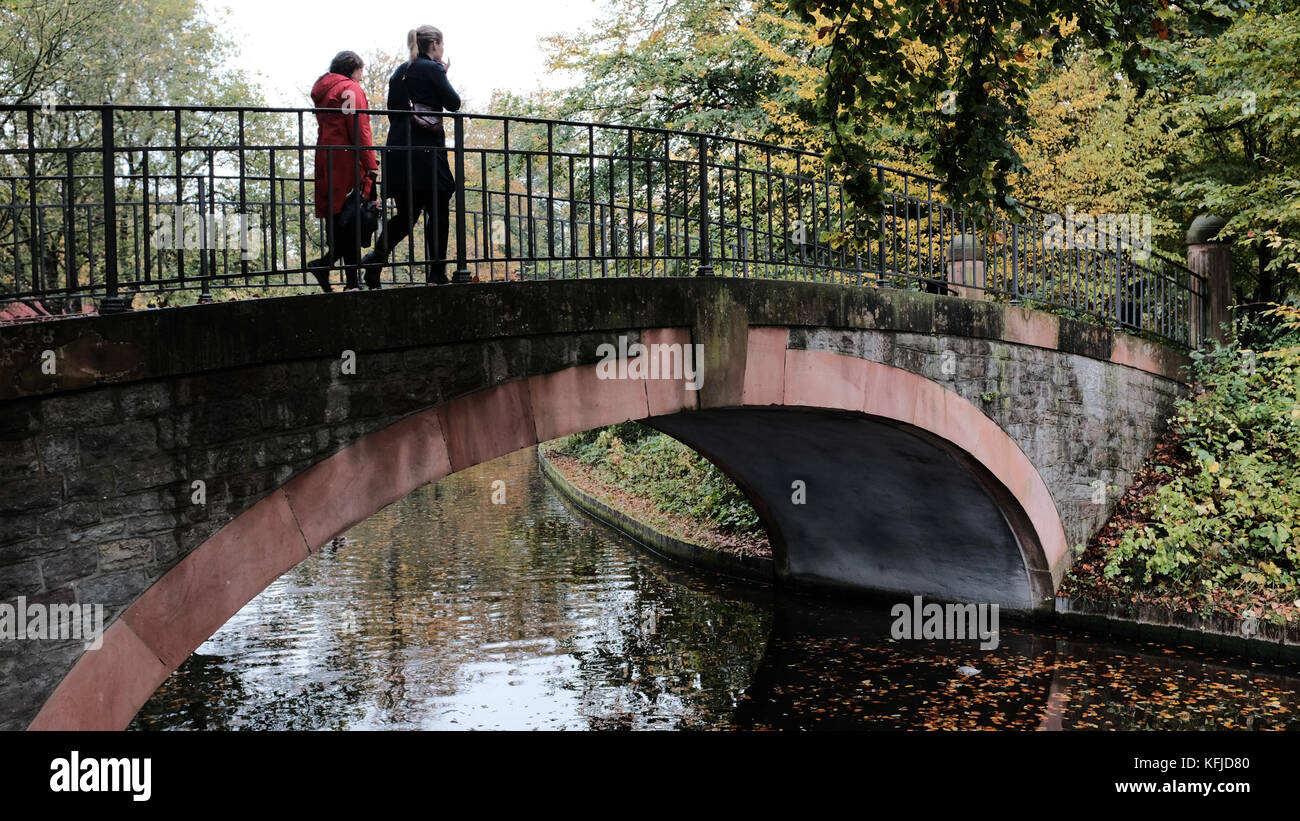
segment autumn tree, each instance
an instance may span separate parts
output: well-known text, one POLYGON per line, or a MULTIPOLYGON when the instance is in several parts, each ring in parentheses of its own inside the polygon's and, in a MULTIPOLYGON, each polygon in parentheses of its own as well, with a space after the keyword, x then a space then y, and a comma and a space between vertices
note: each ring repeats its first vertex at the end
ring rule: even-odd
POLYGON ((1163 1, 1129 0, 1117 3, 1072 0, 1064 3, 940 0, 787 0, 787 6, 807 23, 830 19, 818 32, 827 44, 824 84, 813 113, 830 134, 830 160, 841 169, 852 200, 868 216, 880 207, 881 187, 871 174, 858 172, 880 156, 881 119, 891 120, 942 180, 948 199, 985 224, 999 211, 1014 216, 1020 212, 1014 182, 1026 169, 1016 144, 1033 138, 1028 99, 1046 63, 1063 67, 1071 54, 1092 46, 1105 65, 1129 78, 1141 96, 1151 81, 1149 40, 1167 38, 1175 21, 1198 33, 1226 25, 1224 4, 1190 0, 1175 13, 1161 8, 1163 1))
MULTIPOLYGON (((263 106, 263 93, 243 72, 227 67, 236 47, 204 13, 198 0, 136 0, 127 4, 100 0, 12 0, 0 6, 0 85, 6 101, 43 106, 31 119, 25 111, 0 112, 0 137, 7 146, 66 149, 60 152, 10 153, 0 159, 0 174, 25 178, 29 159, 35 166, 34 195, 41 202, 100 201, 96 150, 103 142, 101 112, 71 110, 75 106, 100 105, 263 106), (70 191, 61 190, 59 178, 74 171, 70 191)), ((138 199, 144 153, 135 146, 171 146, 175 141, 175 118, 170 112, 116 111, 113 116, 120 202, 138 199)), ((182 115, 181 145, 234 145, 239 141, 241 125, 237 114, 187 112, 182 115)), ((93 264, 85 237, 78 247, 79 262, 67 260, 62 220, 53 220, 38 227, 42 258, 33 264, 50 272, 93 264)), ((293 138, 293 124, 281 114, 257 113, 243 118, 243 137, 250 144, 281 144, 293 138)), ((12 196, 30 196, 30 192, 7 189, 0 197, 0 243, 28 242, 33 232, 25 208, 6 208, 12 196)), ((194 175, 215 161, 212 149, 181 153, 182 176, 194 175)), ((248 177, 265 177, 270 163, 263 153, 246 155, 248 177)), ((9 258, 0 272, 0 290, 13 286, 22 261, 9 258)), ((80 230, 101 235, 105 228, 101 218, 80 230)), ((175 162, 176 154, 154 156, 155 164, 175 162)), ((246 193, 258 196, 257 182, 246 193)))
MULTIPOLYGON (((381 49, 376 49, 362 56, 364 63, 364 75, 362 87, 370 107, 374 109, 386 109, 389 90, 389 81, 396 69, 407 61, 408 54, 398 51, 388 51, 381 49)), ((384 143, 387 138, 389 127, 388 117, 374 114, 371 118, 372 140, 377 145, 384 143)))
POLYGON ((1176 196, 1199 211, 1213 212, 1230 220, 1220 236, 1233 242, 1241 263, 1236 270, 1237 301, 1259 307, 1295 295, 1300 286, 1300 138, 1300 11, 1293 3, 1268 0, 1238 16, 1230 27, 1216 37, 1199 37, 1171 45, 1162 44, 1165 60, 1171 68, 1163 99, 1174 132, 1187 146, 1189 158, 1177 177, 1176 196))
POLYGON ((1070 55, 1062 68, 1044 67, 1041 80, 1029 90, 1025 102, 1031 125, 1025 136, 1012 138, 1012 146, 1022 159, 1023 171, 1011 178, 1018 198, 1063 214, 1068 207, 1082 213, 1137 213, 1151 216, 1154 243, 1173 255, 1182 253, 1182 233, 1191 217, 1189 205, 1173 197, 1174 176, 1183 163, 1187 147, 1172 126, 1160 93, 1139 94, 1137 86, 1111 67, 1092 49, 1070 55))
POLYGON ((713 0, 614 0, 588 31, 546 37, 550 68, 578 74, 579 82, 555 102, 560 114, 579 119, 730 135, 816 149, 822 144, 821 135, 799 114, 800 103, 810 101, 820 80, 820 71, 810 64, 818 48, 813 31, 766 0, 724 3, 713 0))

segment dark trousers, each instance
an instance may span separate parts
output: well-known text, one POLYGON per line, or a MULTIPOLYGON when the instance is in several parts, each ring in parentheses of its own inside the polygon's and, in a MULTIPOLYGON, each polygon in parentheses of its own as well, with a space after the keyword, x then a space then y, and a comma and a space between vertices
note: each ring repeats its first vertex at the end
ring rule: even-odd
POLYGON ((341 259, 345 262, 346 288, 359 288, 361 249, 356 231, 339 231, 337 225, 341 212, 325 219, 327 246, 326 254, 322 257, 308 262, 307 266, 321 283, 324 288, 328 281, 330 271, 335 263, 341 259))
POLYGON ((386 261, 392 250, 408 237, 415 223, 422 214, 426 214, 424 259, 428 262, 426 270, 426 283, 447 284, 446 265, 450 200, 454 190, 452 186, 440 187, 436 199, 432 190, 421 190, 394 193, 396 208, 394 215, 387 221, 374 249, 374 259, 386 261))

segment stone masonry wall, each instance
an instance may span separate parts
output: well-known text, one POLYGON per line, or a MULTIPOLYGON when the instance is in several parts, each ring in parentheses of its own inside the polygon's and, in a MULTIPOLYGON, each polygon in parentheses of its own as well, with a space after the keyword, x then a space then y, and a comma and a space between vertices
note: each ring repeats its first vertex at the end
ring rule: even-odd
MULTIPOLYGON (((151 584, 215 532, 277 487, 331 454, 413 412, 513 379, 595 361, 595 348, 609 336, 574 334, 535 339, 521 338, 373 353, 358 352, 355 374, 342 374, 342 356, 227 370, 168 380, 124 384, 5 403, 0 422, 0 602, 103 603, 106 627, 151 584), (206 504, 193 503, 195 480, 205 482, 206 504)), ((82 641, 0 641, 0 729, 23 729, 83 650, 82 641)))

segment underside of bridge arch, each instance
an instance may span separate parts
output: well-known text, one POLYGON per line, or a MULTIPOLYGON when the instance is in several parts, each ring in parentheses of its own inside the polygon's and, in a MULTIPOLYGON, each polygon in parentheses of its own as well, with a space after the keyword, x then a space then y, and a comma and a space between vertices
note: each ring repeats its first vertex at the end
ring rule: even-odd
POLYGON ((953 601, 988 602, 1026 611, 1043 606, 1054 594, 1051 575, 1031 522, 1007 489, 969 454, 945 440, 909 424, 859 413, 809 408, 768 407, 705 410, 646 420, 650 425, 692 446, 729 475, 754 503, 772 543, 778 582, 797 589, 830 590, 891 596, 918 594, 953 601))

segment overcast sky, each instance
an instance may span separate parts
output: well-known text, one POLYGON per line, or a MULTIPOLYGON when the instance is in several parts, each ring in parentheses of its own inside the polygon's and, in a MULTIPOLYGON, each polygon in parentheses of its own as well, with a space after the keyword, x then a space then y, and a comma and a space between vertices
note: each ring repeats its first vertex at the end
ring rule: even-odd
POLYGON ((394 3, 381 0, 299 2, 282 0, 201 0, 211 20, 240 47, 239 66, 261 81, 271 105, 310 106, 309 89, 316 78, 327 70, 331 57, 347 48, 364 55, 377 48, 392 52, 404 52, 406 31, 426 23, 443 30, 446 56, 451 61, 449 79, 471 110, 484 110, 494 88, 525 92, 542 87, 555 88, 571 84, 571 78, 547 75, 538 37, 557 32, 571 33, 586 27, 598 14, 602 4, 596 0, 492 0, 436 4, 394 3))

